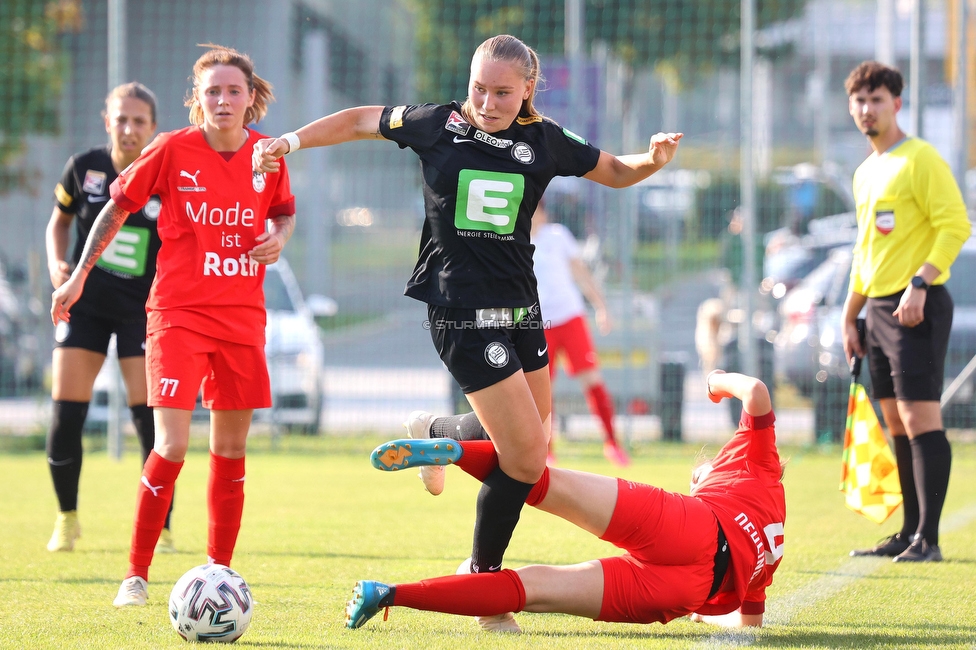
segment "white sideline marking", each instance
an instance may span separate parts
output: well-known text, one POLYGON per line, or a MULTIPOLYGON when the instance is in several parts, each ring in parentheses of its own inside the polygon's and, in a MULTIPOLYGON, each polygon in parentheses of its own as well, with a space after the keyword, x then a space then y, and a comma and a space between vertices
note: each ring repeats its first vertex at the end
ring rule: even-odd
MULTIPOLYGON (((868 557, 849 560, 833 571, 785 596, 769 598, 764 624, 775 625, 786 625, 798 613, 817 604, 839 592, 851 583, 873 573, 890 562, 888 558, 872 558, 868 557)), ((750 646, 756 640, 756 631, 749 629, 721 630, 693 647, 704 649, 750 646)), ((976 502, 959 510, 944 519, 940 527, 940 535, 951 533, 964 527, 976 519, 976 502)))

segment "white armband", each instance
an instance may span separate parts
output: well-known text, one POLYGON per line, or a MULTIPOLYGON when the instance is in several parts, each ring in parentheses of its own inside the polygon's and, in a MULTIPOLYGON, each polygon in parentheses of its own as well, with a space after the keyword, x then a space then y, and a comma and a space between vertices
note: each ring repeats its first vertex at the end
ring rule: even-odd
POLYGON ((288 153, 292 153, 300 149, 300 140, 295 132, 289 132, 280 136, 279 140, 280 139, 288 142, 290 149, 288 153))

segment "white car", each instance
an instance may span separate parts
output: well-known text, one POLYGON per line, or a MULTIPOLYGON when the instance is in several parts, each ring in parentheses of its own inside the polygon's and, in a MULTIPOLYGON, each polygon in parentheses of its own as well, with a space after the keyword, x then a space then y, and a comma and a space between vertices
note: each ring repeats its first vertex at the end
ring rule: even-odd
MULTIPOLYGON (((266 352, 273 398, 273 408, 255 411, 254 421, 275 423, 288 429, 310 434, 319 433, 323 400, 324 352, 315 316, 332 316, 337 310, 335 300, 319 295, 311 295, 305 300, 288 262, 282 258, 276 263, 268 266, 264 286, 267 315, 266 334, 266 352)), ((109 392, 118 380, 118 367, 113 358, 114 348, 95 381, 95 388, 86 424, 90 428, 103 428, 108 419, 109 392)), ((197 415, 206 415, 197 398, 197 415)), ((124 406, 124 383, 120 388, 124 406)), ((128 416, 126 411, 121 416, 123 423, 128 416)))

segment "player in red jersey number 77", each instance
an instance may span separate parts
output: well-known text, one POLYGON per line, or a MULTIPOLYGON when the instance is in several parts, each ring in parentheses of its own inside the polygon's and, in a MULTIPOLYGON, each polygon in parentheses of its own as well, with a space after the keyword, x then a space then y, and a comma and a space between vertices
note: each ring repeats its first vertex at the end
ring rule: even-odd
POLYGON ((192 126, 160 135, 111 186, 111 198, 97 218, 73 276, 52 295, 52 321, 66 321, 93 266, 129 213, 137 210, 156 194, 162 201, 157 227, 162 244, 157 260, 157 271, 147 304, 147 379, 158 432, 154 449, 145 465, 138 493, 128 570, 114 605, 146 605, 148 573, 157 541, 187 449, 192 411, 202 386, 203 405, 211 410, 208 561, 229 566, 241 523, 246 441, 254 408, 271 407, 270 385, 264 352, 265 312, 263 286, 266 264, 276 262, 294 227, 295 204, 285 166, 269 174, 252 174, 250 160, 251 147, 263 136, 246 126, 264 116, 273 97, 270 84, 255 74, 250 57, 229 48, 210 46, 193 67, 193 95, 187 100, 192 126))
MULTIPOLYGON (((611 622, 664 623, 681 616, 732 627, 762 625, 766 591, 782 559, 784 547, 785 495, 782 483, 782 464, 775 443, 774 418, 767 388, 761 381, 745 375, 715 371, 706 378, 706 389, 712 402, 735 396, 744 402, 739 429, 712 460, 695 468, 690 496, 635 482, 564 469, 547 468, 525 502, 563 518, 626 551, 623 555, 569 566, 530 566, 493 573, 469 573, 392 586, 372 581, 358 581, 346 609, 346 626, 356 629, 385 607, 396 606, 470 616, 488 616, 517 611, 566 613, 611 622)), ((374 466, 384 471, 416 466, 453 464, 481 480, 499 461, 490 441, 460 441, 431 438, 399 440, 379 446, 371 455, 374 466)))

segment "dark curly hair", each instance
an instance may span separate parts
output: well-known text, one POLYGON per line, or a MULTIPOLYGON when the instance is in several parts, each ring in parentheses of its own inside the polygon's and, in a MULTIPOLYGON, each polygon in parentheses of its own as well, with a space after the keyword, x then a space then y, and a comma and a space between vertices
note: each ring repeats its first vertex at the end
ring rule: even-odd
POLYGON ((876 61, 865 61, 860 64, 850 73, 845 82, 846 94, 851 95, 865 88, 870 92, 882 86, 886 87, 893 97, 900 97, 904 86, 903 77, 898 70, 876 61))

